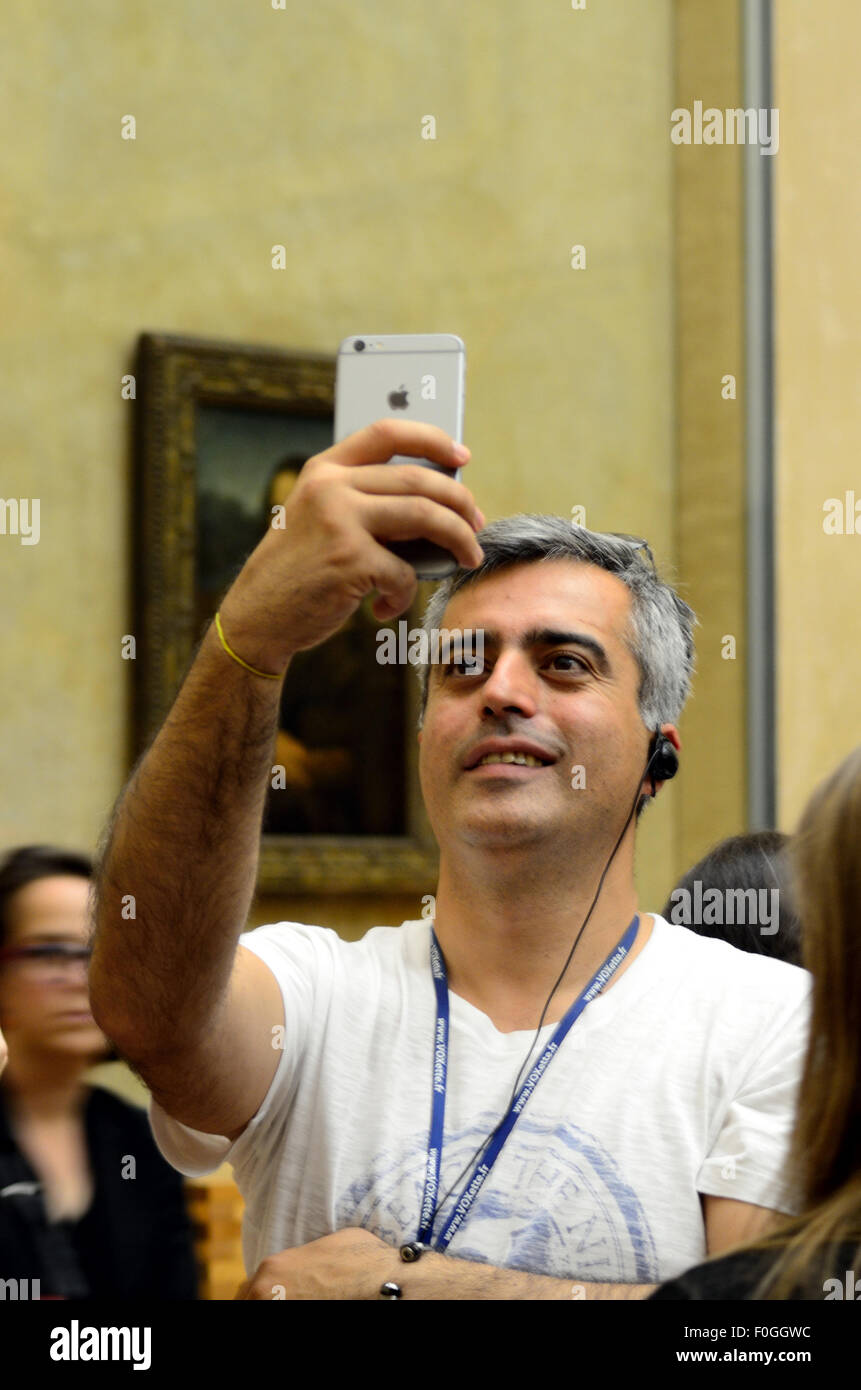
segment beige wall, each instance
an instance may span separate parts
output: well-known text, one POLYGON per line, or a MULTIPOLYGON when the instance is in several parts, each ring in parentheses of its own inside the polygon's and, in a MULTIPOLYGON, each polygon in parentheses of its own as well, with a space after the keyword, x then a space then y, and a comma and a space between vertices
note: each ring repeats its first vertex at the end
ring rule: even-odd
MULTIPOLYGON (((744 767, 746 691, 744 382, 743 219, 743 150, 740 145, 675 145, 673 149, 676 257, 676 424, 678 487, 675 521, 681 591, 698 615, 695 692, 682 720, 682 770, 678 784, 678 864, 689 868, 719 839, 746 829, 746 796, 744 767), (724 398, 721 381, 729 374, 736 378, 736 398, 724 398), (735 637, 735 657, 724 657, 732 650, 724 637, 735 637)), ((743 105, 738 5, 704 6, 700 0, 679 0, 675 8, 675 104, 691 111, 695 100, 720 109, 743 105)))
MULTIPOLYGON (((672 167, 667 128, 673 81, 671 0, 591 6, 578 12, 555 3, 485 6, 322 3, 289 13, 233 0, 118 10, 109 0, 90 0, 85 21, 65 7, 49 15, 18 0, 6 14, 17 57, 0 101, 16 138, 3 143, 6 302, 0 330, 4 495, 41 497, 40 545, 0 537, 0 588, 15 600, 5 608, 2 845, 37 839, 91 846, 126 775, 130 664, 120 660, 120 640, 130 625, 128 432, 134 407, 120 399, 120 380, 138 332, 153 329, 328 351, 355 329, 458 332, 468 346, 467 440, 473 448, 470 482, 488 518, 520 510, 587 511, 587 525, 648 534, 662 560, 673 561, 674 500, 672 167), (287 271, 270 269, 270 247, 287 245, 287 271), (569 268, 573 243, 586 245, 587 269, 569 268), (436 116, 437 140, 420 139, 421 118, 436 116), (137 140, 120 139, 122 116, 137 120, 137 140)), ((641 882, 644 901, 653 906, 672 881, 676 787, 644 824, 641 882)), ((370 920, 389 920, 404 904, 365 903, 370 920)), ((277 904, 256 919, 283 915, 277 904)))
POLYGON ((861 120, 858 55, 861 50, 861 7, 836 0, 819 0, 815 8, 794 0, 779 0, 775 42, 775 99, 780 111, 780 150, 775 160, 775 231, 776 259, 778 692, 779 812, 781 827, 791 830, 810 791, 861 739, 861 639, 857 614, 861 586, 861 516, 857 534, 825 534, 823 503, 852 491, 861 503, 861 196, 857 144, 861 120))

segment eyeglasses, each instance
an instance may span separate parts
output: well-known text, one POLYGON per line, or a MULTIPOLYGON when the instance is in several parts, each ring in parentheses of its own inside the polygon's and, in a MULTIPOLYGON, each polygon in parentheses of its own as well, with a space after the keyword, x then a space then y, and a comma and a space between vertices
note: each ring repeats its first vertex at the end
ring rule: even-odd
POLYGON ((0 950, 0 964, 17 961, 29 977, 43 981, 55 978, 66 979, 80 963, 86 967, 91 957, 91 948, 67 943, 47 943, 20 947, 11 947, 0 950))

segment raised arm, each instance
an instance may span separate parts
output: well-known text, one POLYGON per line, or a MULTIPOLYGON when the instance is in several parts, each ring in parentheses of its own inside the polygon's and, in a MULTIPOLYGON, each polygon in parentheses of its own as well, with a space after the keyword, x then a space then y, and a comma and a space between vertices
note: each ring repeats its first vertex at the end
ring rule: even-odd
MULTIPOLYGON (((235 1137, 259 1108, 281 1056, 272 1045, 273 1027, 284 1022, 281 995, 275 979, 253 953, 237 949, 255 886, 265 795, 272 763, 282 682, 251 673, 227 655, 211 625, 165 724, 128 782, 104 839, 96 875, 96 916, 89 989, 94 1016, 172 1116, 198 1129, 235 1137)), ((446 475, 416 466, 383 463, 395 453, 431 458, 454 469, 466 461, 447 434, 431 426, 381 420, 307 462, 284 508, 283 526, 271 528, 251 555, 221 605, 222 630, 233 651, 252 667, 284 676, 293 654, 323 642, 347 620, 367 593, 380 592, 373 609, 381 622, 406 610, 416 591, 414 571, 379 542, 424 537, 451 549, 462 564, 473 566, 482 558, 473 533, 483 522, 467 489, 446 475)))
POLYGON ((280 992, 270 972, 251 952, 236 950, 254 889, 263 806, 274 741, 281 682, 253 677, 225 655, 213 627, 209 629, 166 723, 134 773, 117 808, 96 878, 96 928, 90 972, 91 1007, 98 1023, 140 1073, 166 1111, 197 1129, 227 1135, 241 1128, 261 1104, 280 1056, 271 1046, 271 1026, 284 1022, 280 992), (269 1053, 260 1045, 269 1027, 269 1053))

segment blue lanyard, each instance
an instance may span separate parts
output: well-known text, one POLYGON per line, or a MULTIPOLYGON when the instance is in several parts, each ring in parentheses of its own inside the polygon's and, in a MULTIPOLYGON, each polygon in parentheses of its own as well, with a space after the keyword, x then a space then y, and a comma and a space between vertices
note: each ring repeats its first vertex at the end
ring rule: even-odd
MULTIPOLYGON (((448 1222, 435 1244, 436 1249, 444 1252, 466 1217, 522 1111, 568 1032, 587 1005, 608 983, 630 951, 636 938, 639 920, 636 914, 620 941, 564 1016, 542 1054, 523 1083, 505 1118, 465 1186, 448 1222)), ((431 939, 431 965, 437 1004, 432 1080, 432 1112, 418 1240, 431 1245, 439 1191, 447 1082, 449 1027, 449 995, 445 962, 433 929, 431 939)))

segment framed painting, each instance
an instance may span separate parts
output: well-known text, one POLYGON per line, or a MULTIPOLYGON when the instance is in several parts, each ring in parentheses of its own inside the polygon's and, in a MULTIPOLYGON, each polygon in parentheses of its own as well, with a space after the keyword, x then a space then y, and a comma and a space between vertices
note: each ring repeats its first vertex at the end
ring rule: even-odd
MULTIPOLYGON (((149 333, 139 338, 135 371, 137 401, 135 439, 136 754, 150 742, 165 718, 220 600, 265 532, 274 507, 286 499, 306 459, 332 443, 335 358, 327 356, 149 333)), ((431 892, 437 878, 438 852, 422 805, 417 768, 418 682, 410 665, 382 664, 376 659, 380 626, 370 612, 370 596, 335 636, 293 659, 284 684, 263 825, 258 889, 262 892, 431 892)), ((403 617, 415 625, 430 587, 421 584, 415 607, 403 617)))

